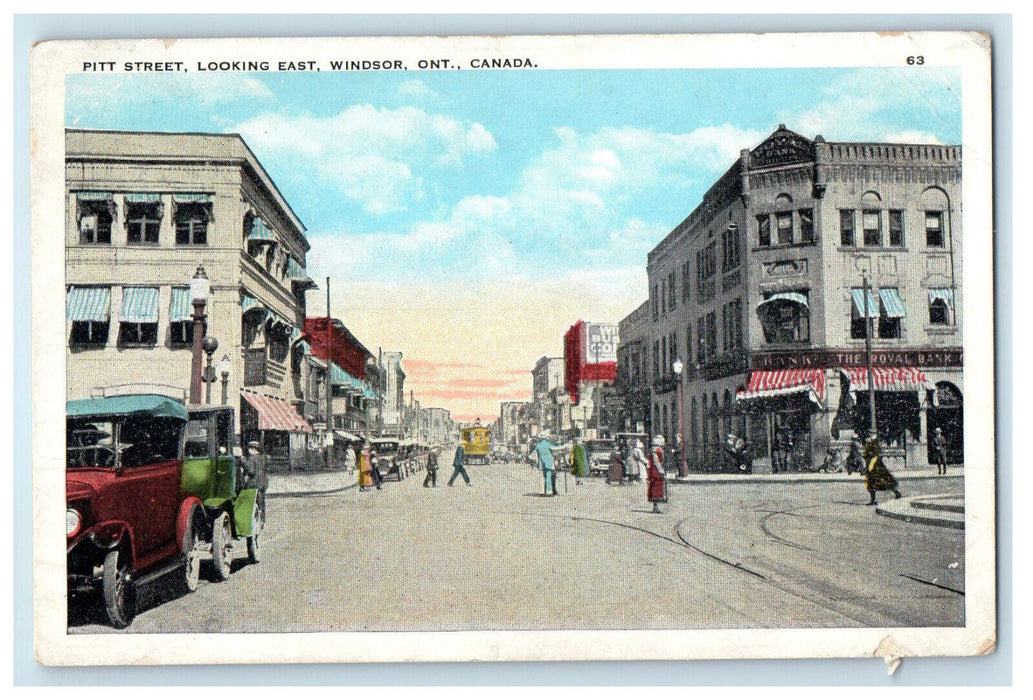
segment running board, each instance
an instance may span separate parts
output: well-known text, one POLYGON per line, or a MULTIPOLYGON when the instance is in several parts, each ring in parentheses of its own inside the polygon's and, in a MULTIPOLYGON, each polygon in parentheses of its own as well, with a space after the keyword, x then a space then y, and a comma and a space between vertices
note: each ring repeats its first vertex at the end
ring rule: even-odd
POLYGON ((185 563, 183 558, 157 569, 149 572, 134 580, 137 586, 144 586, 176 570, 184 567, 185 563))

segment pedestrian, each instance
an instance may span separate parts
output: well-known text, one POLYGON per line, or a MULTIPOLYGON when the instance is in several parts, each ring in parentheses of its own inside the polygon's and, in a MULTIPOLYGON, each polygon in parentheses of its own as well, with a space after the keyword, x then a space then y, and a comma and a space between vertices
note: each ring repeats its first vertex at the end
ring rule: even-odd
POLYGON ((629 459, 626 462, 627 473, 629 482, 641 480, 642 474, 646 469, 648 462, 645 452, 645 448, 642 440, 636 440, 634 447, 631 452, 629 459))
POLYGON ((863 473, 865 469, 865 463, 862 447, 859 438, 855 435, 851 439, 846 461, 846 470, 849 475, 854 472, 863 473))
POLYGON ((376 450, 370 450, 370 471, 372 482, 377 490, 381 490, 383 479, 379 469, 379 458, 376 450))
POLYGON ((451 487, 457 476, 461 475, 468 486, 472 485, 470 479, 464 467, 464 463, 465 453, 461 444, 457 446, 453 462, 453 466, 454 470, 447 485, 451 487))
POLYGON ((438 447, 435 446, 430 449, 427 456, 426 465, 427 474, 423 486, 426 487, 436 487, 436 478, 438 467, 438 447))
POLYGON ((788 472, 789 460, 789 455, 791 448, 791 440, 787 428, 782 427, 776 430, 772 452, 773 460, 773 473, 784 472, 788 472))
POLYGON ((266 457, 262 454, 260 443, 252 440, 248 445, 248 449, 242 465, 243 471, 243 488, 253 488, 258 491, 256 501, 264 518, 265 511, 265 496, 268 486, 268 477, 266 471, 266 457))
POLYGON ((647 468, 647 500, 653 503, 653 513, 661 513, 659 503, 667 501, 666 488, 666 481, 664 473, 664 454, 663 450, 664 440, 662 436, 658 435, 653 438, 652 447, 649 453, 647 468))
POLYGON ((360 491, 364 491, 369 487, 373 485, 373 479, 371 469, 371 462, 369 448, 369 442, 364 442, 358 456, 358 473, 357 478, 360 491))
POLYGON ((350 444, 345 446, 344 455, 344 465, 349 474, 354 473, 356 466, 356 459, 355 450, 350 444))
POLYGON ((552 451, 554 446, 544 435, 541 440, 536 444, 533 450, 537 460, 537 467, 543 472, 544 484, 544 496, 549 497, 558 495, 555 480, 555 465, 552 451))
POLYGON ((867 505, 876 505, 876 491, 885 490, 892 490, 896 499, 901 498, 897 480, 889 471, 882 460, 877 438, 873 437, 866 442, 864 449, 864 457, 867 463, 865 475, 865 487, 870 495, 870 500, 867 505))
POLYGON ((621 448, 616 442, 610 455, 610 464, 607 477, 607 483, 615 483, 620 485, 624 483, 624 460, 621 454, 621 448))
POLYGON ((937 463, 937 475, 947 475, 946 448, 946 441, 943 435, 941 428, 937 427, 935 430, 933 440, 934 455, 937 463))
POLYGON ((575 481, 576 485, 582 485, 582 478, 586 476, 588 472, 588 464, 586 448, 580 440, 575 440, 570 456, 569 461, 571 472, 575 477, 575 481))

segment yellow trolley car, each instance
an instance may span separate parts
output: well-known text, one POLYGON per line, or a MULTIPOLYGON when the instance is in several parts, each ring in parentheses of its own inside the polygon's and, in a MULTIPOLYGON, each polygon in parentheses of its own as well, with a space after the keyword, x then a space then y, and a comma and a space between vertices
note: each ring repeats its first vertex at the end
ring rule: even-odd
POLYGON ((489 460, 490 446, 490 429, 486 427, 476 426, 461 428, 461 442, 466 458, 469 463, 478 462, 483 464, 487 464, 489 460))

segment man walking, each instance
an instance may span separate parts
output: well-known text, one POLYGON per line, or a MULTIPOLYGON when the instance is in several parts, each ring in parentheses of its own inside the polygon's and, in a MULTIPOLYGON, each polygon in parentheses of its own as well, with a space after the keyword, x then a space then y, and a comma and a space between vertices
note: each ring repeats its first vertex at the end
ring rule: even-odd
POLYGON ((464 461, 465 453, 461 444, 457 446, 453 462, 453 466, 454 470, 448 483, 451 488, 457 476, 461 475, 465 479, 467 486, 471 485, 469 477, 464 467, 464 461))
POLYGON ((373 484, 377 490, 381 490, 381 485, 383 481, 381 473, 379 469, 379 460, 377 450, 370 450, 370 463, 371 475, 373 484))
POLYGON ((436 487, 436 476, 438 468, 438 447, 435 446, 430 449, 427 456, 426 467, 427 474, 423 486, 426 487, 436 487))
POLYGON ((941 428, 937 427, 934 432, 933 443, 934 454, 937 464, 937 475, 947 475, 946 450, 946 441, 943 435, 941 428))
POLYGON ((542 470, 544 479, 544 496, 549 497, 558 495, 555 480, 555 466, 552 451, 553 445, 544 435, 541 440, 535 445, 534 450, 537 460, 538 468, 542 470))

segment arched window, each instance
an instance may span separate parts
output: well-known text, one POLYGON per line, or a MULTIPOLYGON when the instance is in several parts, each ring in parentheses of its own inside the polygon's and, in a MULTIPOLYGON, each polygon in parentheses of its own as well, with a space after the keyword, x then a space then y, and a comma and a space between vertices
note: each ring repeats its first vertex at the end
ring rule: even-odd
POLYGON ((863 245, 867 247, 877 247, 882 246, 882 201, 880 195, 874 191, 864 192, 861 198, 862 211, 861 222, 863 245))
POLYGON ((791 196, 784 193, 775 198, 775 219, 776 235, 775 239, 777 244, 782 245, 788 245, 793 243, 793 218, 792 207, 793 201, 791 196))
POLYGON ((920 203, 924 213, 924 226, 926 234, 926 246, 933 248, 941 248, 946 246, 948 232, 947 227, 947 213, 949 209, 949 200, 945 192, 938 188, 929 188, 922 193, 920 203))

